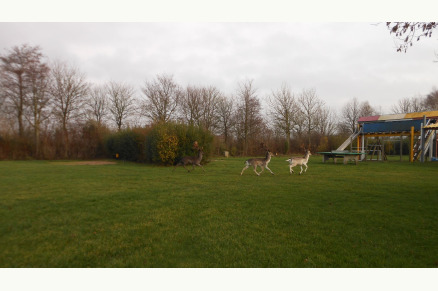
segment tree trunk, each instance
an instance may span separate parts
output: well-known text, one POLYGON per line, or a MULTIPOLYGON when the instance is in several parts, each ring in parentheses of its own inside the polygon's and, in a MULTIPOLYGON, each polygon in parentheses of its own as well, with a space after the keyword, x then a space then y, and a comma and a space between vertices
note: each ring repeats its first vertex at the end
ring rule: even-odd
POLYGON ((19 129, 19 137, 23 137, 24 136, 23 119, 23 113, 24 101, 23 82, 22 77, 20 74, 18 79, 19 83, 19 107, 17 110, 17 114, 19 129))
POLYGON ((69 154, 69 145, 68 132, 66 127, 66 123, 64 120, 63 124, 63 128, 64 144, 64 158, 68 158, 69 154))
POLYGON ((287 154, 289 153, 290 147, 290 142, 291 136, 290 131, 287 131, 286 134, 285 148, 285 152, 283 153, 287 154))
POLYGON ((38 159, 39 159, 40 155, 39 134, 40 134, 39 129, 40 124, 39 123, 39 119, 38 112, 36 107, 36 103, 35 101, 33 107, 35 108, 33 109, 34 113, 34 134, 35 152, 35 158, 38 159))
POLYGON ((39 159, 40 157, 41 159, 40 150, 40 134, 39 125, 35 126, 35 131, 34 135, 35 141, 35 158, 39 159))

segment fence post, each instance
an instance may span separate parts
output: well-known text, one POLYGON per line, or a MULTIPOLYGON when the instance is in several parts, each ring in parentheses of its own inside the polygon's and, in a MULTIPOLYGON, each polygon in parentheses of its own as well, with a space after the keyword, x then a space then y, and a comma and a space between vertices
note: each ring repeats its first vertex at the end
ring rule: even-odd
POLYGON ((412 126, 411 128, 411 132, 410 139, 411 137, 410 146, 410 162, 413 162, 414 154, 414 126, 412 126))

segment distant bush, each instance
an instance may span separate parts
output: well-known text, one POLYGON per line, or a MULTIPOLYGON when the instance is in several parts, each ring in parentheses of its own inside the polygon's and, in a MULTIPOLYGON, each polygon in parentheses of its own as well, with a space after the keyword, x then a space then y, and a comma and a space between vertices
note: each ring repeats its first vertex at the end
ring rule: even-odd
POLYGON ((236 146, 232 146, 231 148, 230 155, 234 157, 237 156, 237 147, 236 146))
POLYGON ((162 123, 162 124, 156 124, 146 138, 145 145, 145 152, 146 160, 153 163, 172 164, 175 159, 178 146, 178 139, 175 131, 172 125, 162 123))
POLYGON ((105 144, 106 150, 108 154, 111 158, 117 158, 124 160, 136 162, 140 162, 143 160, 142 147, 142 140, 143 138, 141 134, 130 129, 128 129, 109 135, 106 139, 105 144))
POLYGON ((17 136, 12 135, 8 135, 0 135, 0 160, 6 159, 9 160, 22 160, 31 159, 32 155, 32 150, 33 150, 32 146, 31 139, 27 137, 23 137, 21 138, 17 136))
POLYGON ((80 142, 78 142, 79 152, 78 157, 85 159, 101 158, 105 157, 105 146, 104 142, 106 136, 110 134, 110 130, 103 125, 99 124, 95 121, 90 120, 83 125, 79 134, 78 133, 80 142))
POLYGON ((146 138, 145 147, 145 154, 147 162, 157 163, 167 165, 173 164, 184 156, 189 155, 196 155, 196 150, 192 144, 197 140, 199 147, 203 147, 204 155, 203 161, 205 162, 211 153, 211 147, 213 139, 213 135, 208 131, 198 127, 175 123, 161 123, 154 126, 153 128, 146 138))

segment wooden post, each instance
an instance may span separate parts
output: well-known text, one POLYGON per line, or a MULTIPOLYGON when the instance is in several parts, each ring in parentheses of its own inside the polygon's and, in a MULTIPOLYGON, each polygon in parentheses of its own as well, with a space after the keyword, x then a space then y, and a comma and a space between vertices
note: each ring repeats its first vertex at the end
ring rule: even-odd
POLYGON ((403 140, 403 136, 401 133, 400 138, 400 162, 402 162, 402 148, 403 140))
POLYGON ((367 160, 368 152, 368 137, 367 135, 366 139, 364 135, 365 140, 365 144, 364 148, 365 154, 364 158, 365 162, 367 160))
POLYGON ((411 136, 410 149, 410 162, 413 162, 414 154, 414 126, 412 126, 411 129, 411 133, 410 138, 411 136))
POLYGON ((425 132, 423 128, 425 125, 426 127, 426 121, 425 123, 426 118, 424 114, 423 118, 424 120, 422 124, 421 122, 421 149, 420 162, 423 163, 424 163, 425 157, 425 132))
POLYGON ((359 153, 360 149, 360 140, 361 138, 360 133, 357 138, 357 150, 359 153))

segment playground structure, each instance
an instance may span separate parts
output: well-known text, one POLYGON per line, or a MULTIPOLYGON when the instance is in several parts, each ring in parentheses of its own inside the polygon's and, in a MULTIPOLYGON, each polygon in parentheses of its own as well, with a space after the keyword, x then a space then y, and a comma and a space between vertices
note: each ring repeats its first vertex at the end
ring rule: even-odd
POLYGON ((437 161, 438 141, 436 132, 438 129, 438 111, 428 111, 403 114, 380 115, 363 117, 358 119, 358 128, 337 150, 329 152, 320 152, 324 155, 323 162, 332 157, 336 163, 336 158, 344 157, 344 163, 353 158, 356 162, 361 161, 382 161, 386 160, 385 149, 385 137, 400 137, 400 160, 402 160, 402 146, 404 137, 410 137, 409 157, 409 161, 413 162, 417 160, 424 162, 428 157, 430 161, 437 161), (375 144, 368 144, 368 138, 374 138, 375 144), (354 141, 356 141, 356 147, 353 148, 354 141), (345 149, 350 146, 349 150, 345 149))

